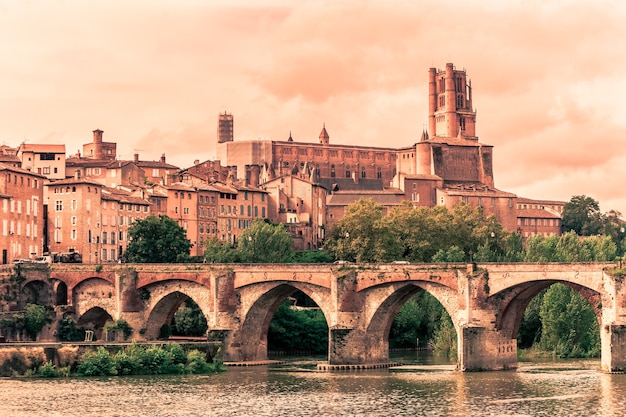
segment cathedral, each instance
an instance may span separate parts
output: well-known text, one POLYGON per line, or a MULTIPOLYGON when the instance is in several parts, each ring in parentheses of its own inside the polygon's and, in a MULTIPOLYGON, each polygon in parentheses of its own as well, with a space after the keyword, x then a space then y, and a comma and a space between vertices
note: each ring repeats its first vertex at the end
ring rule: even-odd
MULTIPOLYGON (((326 190, 325 214, 320 221, 328 231, 342 216, 346 206, 363 197, 371 198, 388 210, 407 199, 417 206, 433 207, 439 204, 450 208, 456 204, 465 203, 473 207, 481 206, 486 215, 494 215, 507 230, 518 232, 525 238, 535 234, 549 235, 560 233, 560 220, 564 202, 529 199, 495 188, 493 168, 493 146, 481 143, 476 134, 476 112, 473 106, 473 89, 465 69, 459 70, 451 63, 447 63, 444 69, 430 68, 428 72, 428 129, 422 133, 420 141, 410 146, 395 148, 333 144, 324 125, 317 141, 297 142, 290 137, 285 140, 234 140, 234 116, 225 113, 219 115, 217 152, 222 164, 236 168, 239 178, 244 178, 249 185, 263 188, 263 184, 294 175, 326 190)), ((293 196, 303 200, 307 196, 293 196)))

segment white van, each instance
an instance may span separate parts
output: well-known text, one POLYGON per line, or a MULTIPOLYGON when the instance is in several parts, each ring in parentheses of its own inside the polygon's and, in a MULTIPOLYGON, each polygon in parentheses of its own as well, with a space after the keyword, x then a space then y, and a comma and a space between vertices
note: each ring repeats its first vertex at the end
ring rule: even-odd
POLYGON ((39 264, 51 264, 52 262, 52 256, 48 255, 43 255, 45 256, 40 256, 35 258, 33 262, 39 264))

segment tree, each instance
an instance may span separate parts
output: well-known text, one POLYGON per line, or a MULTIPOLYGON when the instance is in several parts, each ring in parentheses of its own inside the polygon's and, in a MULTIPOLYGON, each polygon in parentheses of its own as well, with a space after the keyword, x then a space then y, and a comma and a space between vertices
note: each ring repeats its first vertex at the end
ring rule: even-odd
POLYGON ((204 336, 208 329, 207 321, 200 307, 191 299, 187 299, 184 305, 179 308, 174 315, 173 325, 176 335, 185 336, 204 336))
POLYGON ((158 217, 150 216, 144 219, 137 220, 129 229, 128 233, 130 242, 124 255, 125 259, 129 262, 146 263, 175 263, 186 262, 190 260, 190 250, 192 246, 191 242, 187 239, 185 230, 172 219, 163 215, 159 215, 158 217))
POLYGON ((581 236, 597 235, 603 226, 603 222, 599 207, 599 203, 592 198, 584 195, 578 195, 572 197, 569 202, 565 204, 562 215, 562 232, 574 231, 581 236))
POLYGON ((394 259, 401 253, 400 244, 394 237, 393 228, 388 220, 383 220, 383 206, 376 204, 372 198, 361 198, 346 208, 345 215, 332 230, 324 248, 337 259, 360 262, 386 262, 394 259))
POLYGON ((231 263, 236 261, 237 254, 234 248, 229 245, 222 242, 219 238, 215 237, 211 237, 205 241, 205 245, 204 258, 206 262, 213 263, 231 263))
POLYGON ((249 228, 243 231, 240 237, 237 251, 241 262, 254 263, 283 263, 288 262, 292 255, 292 239, 282 224, 275 224, 257 217, 253 222, 249 228))
POLYGON ((542 349, 551 351, 562 357, 577 357, 594 356, 598 354, 600 344, 597 318, 589 303, 581 296, 570 288, 562 284, 554 284, 545 293, 540 311, 542 329, 540 345, 542 349))
POLYGON ((46 324, 52 321, 49 316, 47 310, 45 306, 34 304, 27 304, 24 309, 25 323, 24 327, 27 333, 32 339, 36 339, 37 334, 41 331, 46 324))

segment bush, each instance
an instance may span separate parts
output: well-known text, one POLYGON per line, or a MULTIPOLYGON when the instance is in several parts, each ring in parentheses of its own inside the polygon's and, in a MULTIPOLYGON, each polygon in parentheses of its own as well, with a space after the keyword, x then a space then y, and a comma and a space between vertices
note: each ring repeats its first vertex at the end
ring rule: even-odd
POLYGON ((58 329, 58 339, 61 341, 82 341, 85 337, 85 333, 84 329, 78 329, 75 324, 73 320, 69 317, 65 317, 59 320, 58 329))
POLYGON ((97 351, 87 351, 82 357, 77 369, 78 375, 89 376, 104 376, 117 375, 117 371, 115 362, 108 351, 103 347, 98 347, 97 351))
POLYGON ((59 371, 54 364, 53 365, 51 361, 48 361, 43 364, 38 368, 37 373, 40 377, 47 378, 55 378, 60 376, 60 372, 59 371))
POLYGON ((190 351, 187 355, 187 364, 186 368, 189 373, 194 374, 202 374, 215 371, 215 369, 212 365, 207 362, 203 353, 195 349, 190 351))

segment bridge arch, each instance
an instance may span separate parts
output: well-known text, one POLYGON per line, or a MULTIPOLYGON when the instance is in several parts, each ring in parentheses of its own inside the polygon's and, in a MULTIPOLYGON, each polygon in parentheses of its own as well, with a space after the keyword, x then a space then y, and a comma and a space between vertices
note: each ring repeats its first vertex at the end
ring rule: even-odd
POLYGON ((368 305, 372 305, 372 314, 367 318, 365 334, 365 353, 379 363, 383 363, 389 361, 389 336, 394 319, 404 304, 412 297, 420 291, 426 291, 439 301, 445 310, 453 319, 457 336, 459 332, 458 325, 454 319, 457 315, 457 296, 455 291, 446 286, 428 282, 411 281, 379 286, 370 290, 368 296, 368 305))
POLYGON ((25 304, 51 305, 51 289, 48 283, 41 280, 29 280, 22 288, 22 298, 25 304))
POLYGON ((118 305, 115 286, 107 280, 97 277, 91 277, 91 278, 83 280, 73 288, 72 295, 72 303, 75 309, 77 317, 81 316, 94 307, 99 307, 106 311, 118 312, 118 305))
POLYGON ((502 336, 510 339, 517 339, 519 328, 526 309, 532 300, 542 291, 557 283, 562 284, 570 288, 587 300, 594 311, 599 324, 602 324, 602 295, 598 291, 580 284, 566 280, 538 280, 520 284, 493 295, 488 298, 488 302, 495 305, 499 311, 496 315, 495 328, 502 332, 502 336))
POLYGON ((107 321, 112 321, 113 319, 111 315, 104 309, 98 306, 94 306, 86 311, 81 315, 79 316, 76 327, 94 331, 95 340, 104 340, 104 327, 107 321))
POLYGON ((139 290, 149 294, 147 309, 147 317, 145 327, 145 337, 149 340, 155 340, 159 338, 161 327, 165 324, 172 325, 174 315, 181 305, 188 299, 193 300, 199 307, 202 311, 210 329, 211 327, 210 315, 211 307, 211 294, 209 288, 201 284, 185 280, 178 280, 174 279, 145 286, 139 290))
POLYGON ((242 323, 238 330, 236 330, 227 342, 227 349, 226 356, 229 361, 254 361, 267 359, 268 333, 271 321, 276 311, 286 298, 298 291, 302 292, 314 301, 321 310, 328 325, 331 312, 330 300, 330 290, 317 285, 301 282, 274 282, 244 287, 240 291, 242 303, 241 314, 242 323))

